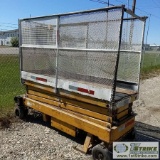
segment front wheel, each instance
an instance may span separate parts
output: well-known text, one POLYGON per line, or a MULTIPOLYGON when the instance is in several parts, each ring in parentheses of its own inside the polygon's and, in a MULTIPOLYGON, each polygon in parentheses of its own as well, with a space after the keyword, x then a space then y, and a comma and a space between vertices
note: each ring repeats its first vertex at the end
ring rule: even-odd
POLYGON ((93 160, 111 160, 110 154, 107 148, 102 146, 103 145, 97 144, 99 145, 94 146, 92 150, 92 154, 93 160))

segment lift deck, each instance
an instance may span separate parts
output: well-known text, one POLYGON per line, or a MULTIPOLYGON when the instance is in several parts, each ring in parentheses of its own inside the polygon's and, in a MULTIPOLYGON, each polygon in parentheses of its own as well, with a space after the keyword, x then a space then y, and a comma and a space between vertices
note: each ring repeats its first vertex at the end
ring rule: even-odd
POLYGON ((82 151, 86 153, 91 147, 92 151, 93 159, 109 159, 109 150, 111 150, 112 142, 122 140, 125 136, 134 137, 134 128, 135 116, 132 110, 132 104, 138 98, 139 90, 139 82, 141 58, 145 23, 146 17, 140 17, 134 14, 123 6, 116 6, 112 7, 98 9, 79 12, 24 19, 19 20, 20 44, 20 61, 21 81, 26 87, 26 94, 22 96, 15 96, 16 105, 15 114, 23 119, 27 114, 29 108, 33 109, 42 113, 44 121, 49 121, 52 126, 76 138, 77 133, 81 130, 85 131, 87 134, 82 151))

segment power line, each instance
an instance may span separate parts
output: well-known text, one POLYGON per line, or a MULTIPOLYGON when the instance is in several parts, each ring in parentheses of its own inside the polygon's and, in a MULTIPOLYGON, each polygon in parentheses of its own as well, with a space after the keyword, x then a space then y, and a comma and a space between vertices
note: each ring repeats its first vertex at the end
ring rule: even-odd
MULTIPOLYGON (((137 7, 135 7, 136 9, 147 14, 147 15, 151 15, 151 16, 156 18, 160 20, 160 17, 151 13, 141 9, 137 7)), ((89 1, 96 2, 103 4, 108 4, 108 3, 104 1, 100 0, 91 0, 89 1)), ((120 3, 127 5, 125 6, 130 6, 132 5, 128 5, 120 0, 116 0, 118 2, 122 2, 120 3)), ((110 5, 115 6, 113 4, 109 4, 110 5)))
POLYGON ((135 8, 138 10, 143 12, 147 14, 155 17, 159 19, 160 19, 160 17, 156 15, 150 13, 146 11, 142 10, 138 8, 135 8))
POLYGON ((126 5, 128 5, 120 0, 116 0, 116 1, 126 5))
MULTIPOLYGON (((159 18, 160 18, 160 17, 159 17, 148 12, 137 7, 135 7, 136 9, 149 15, 151 14, 151 15, 156 17, 159 18)), ((122 0, 117 0, 115 1, 120 2, 126 5, 127 5, 127 4, 121 1, 122 0)), ((131 5, 128 5, 129 6, 131 7, 131 5)))
POLYGON ((109 0, 108 2, 100 0, 91 0, 89 1, 96 2, 103 4, 107 4, 109 7, 109 5, 112 6, 116 6, 110 3, 109 4, 109 0))
MULTIPOLYGON (((151 13, 141 9, 137 7, 136 8, 136 9, 147 14, 148 15, 150 15, 159 19, 160 19, 160 17, 151 13)), ((115 0, 118 2, 118 1, 122 3, 123 3, 123 2, 119 0, 115 0)), ((131 6, 130 4, 129 6, 131 6)), ((125 4, 125 3, 124 2, 124 4, 125 4)))
POLYGON ((158 2, 154 0, 153 1, 156 5, 157 7, 157 4, 159 8, 160 6, 160 4, 156 3, 158 2))
POLYGON ((148 40, 148 36, 150 25, 150 20, 151 14, 149 17, 148 24, 148 28, 146 34, 146 45, 148 40))

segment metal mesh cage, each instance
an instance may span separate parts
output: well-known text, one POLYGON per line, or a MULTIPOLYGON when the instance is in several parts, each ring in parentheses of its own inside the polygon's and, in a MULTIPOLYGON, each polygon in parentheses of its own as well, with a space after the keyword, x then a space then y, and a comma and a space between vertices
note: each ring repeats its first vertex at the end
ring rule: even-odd
POLYGON ((123 81, 137 83, 139 82, 139 75, 141 56, 142 43, 143 35, 143 30, 144 22, 137 19, 132 19, 134 20, 124 20, 123 23, 122 37, 121 48, 119 63, 119 65, 117 79, 123 81))
POLYGON ((117 53, 115 52, 99 52, 101 53, 94 52, 78 51, 60 50, 59 53, 59 66, 58 64, 59 71, 58 69, 59 74, 59 78, 63 78, 75 80, 80 81, 84 81, 89 82, 93 85, 95 83, 99 84, 112 85, 112 81, 114 77, 113 73, 114 71, 114 65, 115 67, 117 53), (107 61, 108 63, 105 62, 107 61))
MULTIPOLYGON (((49 16, 36 18, 26 19, 20 21, 20 28, 21 66, 22 76, 25 80, 26 76, 32 77, 33 72, 34 77, 39 76, 35 82, 39 83, 39 80, 44 80, 43 84, 49 85, 54 87, 76 92, 80 93, 77 87, 80 87, 83 94, 102 99, 111 101, 115 98, 116 86, 120 81, 136 83, 137 86, 139 82, 139 74, 143 33, 143 29, 144 21, 142 21, 138 18, 128 18, 124 20, 124 6, 116 6, 118 7, 113 7, 96 10, 49 16)), ((31 78, 27 79, 31 80, 31 78)))
POLYGON ((115 67, 117 59, 118 48, 119 42, 119 35, 121 20, 122 12, 119 8, 118 10, 100 11, 82 14, 76 14, 65 16, 60 17, 59 25, 60 29, 59 55, 58 72, 59 78, 62 79, 62 78, 69 79, 75 81, 80 81, 84 83, 89 82, 93 86, 101 84, 107 85, 107 87, 111 88, 113 83, 115 67))
POLYGON ((56 51, 52 49, 48 49, 30 48, 22 48, 22 57, 23 61, 22 66, 22 70, 27 72, 39 74, 50 76, 55 76, 56 68, 56 51))
POLYGON ((56 46, 56 33, 57 28, 56 23, 57 25, 57 19, 55 18, 43 18, 39 19, 29 19, 21 22, 21 27, 22 41, 22 45, 28 44, 33 45, 49 45, 56 46))
POLYGON ((120 9, 116 9, 118 10, 100 11, 82 14, 76 14, 65 16, 60 17, 60 42, 59 46, 62 47, 73 48, 100 49, 111 49, 116 50, 118 49, 119 39, 119 31, 121 20, 122 11, 120 9))
POLYGON ((143 31, 144 27, 142 26, 144 26, 144 22, 138 19, 132 19, 130 20, 123 20, 122 36, 121 41, 122 41, 121 44, 121 50, 127 50, 137 52, 135 51, 140 52, 142 48, 143 31))

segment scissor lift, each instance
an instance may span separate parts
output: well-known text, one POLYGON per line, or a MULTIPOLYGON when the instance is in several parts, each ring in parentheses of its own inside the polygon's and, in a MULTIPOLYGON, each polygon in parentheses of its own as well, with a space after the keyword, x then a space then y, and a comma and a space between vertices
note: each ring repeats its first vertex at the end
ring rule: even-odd
POLYGON ((143 38, 146 17, 140 17, 134 14, 123 6, 114 6, 100 9, 41 17, 32 18, 19 20, 20 42, 21 81, 26 87, 26 94, 22 96, 15 96, 16 105, 15 114, 21 118, 26 116, 29 108, 33 109, 42 113, 44 121, 49 121, 52 126, 76 138, 76 136, 79 130, 84 130, 87 134, 82 151, 86 153, 90 148, 92 151, 93 159, 109 159, 109 152, 112 148, 112 142, 120 140, 126 136, 134 138, 134 128, 135 116, 132 110, 132 104, 138 98, 139 88, 139 80, 143 38))

